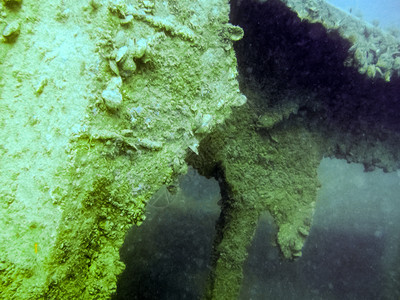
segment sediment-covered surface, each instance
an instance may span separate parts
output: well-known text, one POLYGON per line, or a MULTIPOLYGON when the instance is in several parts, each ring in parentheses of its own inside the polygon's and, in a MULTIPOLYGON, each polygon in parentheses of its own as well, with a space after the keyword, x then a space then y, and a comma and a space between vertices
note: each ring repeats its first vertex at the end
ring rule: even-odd
POLYGON ((0 86, 1 215, 0 219, 1 235, 0 288, 5 299, 107 299, 116 290, 116 277, 125 268, 119 260, 119 251, 126 232, 134 224, 140 225, 145 218, 145 203, 163 185, 172 183, 177 175, 186 171, 184 158, 189 148, 195 151, 200 140, 216 123, 222 123, 233 105, 242 104, 246 99, 240 94, 236 77, 236 63, 232 43, 242 37, 241 29, 228 24, 229 6, 223 1, 90 1, 2 1, 0 27, 2 32, 0 86))

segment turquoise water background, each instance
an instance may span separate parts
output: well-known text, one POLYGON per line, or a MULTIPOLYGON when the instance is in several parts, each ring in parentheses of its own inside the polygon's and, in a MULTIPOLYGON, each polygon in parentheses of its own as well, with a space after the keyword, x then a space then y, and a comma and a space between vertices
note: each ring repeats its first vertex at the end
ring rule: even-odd
POLYGON ((328 2, 348 12, 351 10, 351 13, 357 16, 362 16, 362 18, 369 22, 373 22, 374 20, 378 20, 380 25, 382 28, 395 27, 400 28, 400 0, 377 0, 373 1, 351 0, 328 0, 328 2))

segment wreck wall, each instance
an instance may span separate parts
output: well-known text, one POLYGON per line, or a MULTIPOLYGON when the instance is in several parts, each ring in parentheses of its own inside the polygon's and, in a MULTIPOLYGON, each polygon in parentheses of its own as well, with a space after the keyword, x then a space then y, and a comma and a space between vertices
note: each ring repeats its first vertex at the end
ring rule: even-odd
POLYGON ((140 225, 145 218, 145 207, 148 200, 162 185, 173 183, 177 175, 186 172, 185 156, 187 151, 197 151, 198 143, 215 124, 223 122, 230 113, 230 106, 243 104, 247 99, 239 93, 235 58, 232 43, 242 37, 242 29, 228 24, 229 6, 225 1, 100 1, 26 1, 5 1, 1 3, 0 29, 2 33, 0 75, 0 107, 1 195, 0 289, 4 298, 32 299, 44 297, 50 299, 108 299, 116 288, 116 278, 125 267, 119 260, 119 251, 126 232, 133 224, 140 225))

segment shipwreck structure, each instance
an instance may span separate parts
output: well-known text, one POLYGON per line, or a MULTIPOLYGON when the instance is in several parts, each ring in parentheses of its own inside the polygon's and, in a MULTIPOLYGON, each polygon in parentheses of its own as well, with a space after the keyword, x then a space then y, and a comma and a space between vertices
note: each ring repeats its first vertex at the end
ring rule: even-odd
POLYGON ((224 1, 158 1, 154 0, 22 1, 2 0, 0 20, 2 39, 0 46, 0 204, 0 254, 0 288, 5 298, 32 299, 107 299, 115 292, 117 277, 125 267, 119 259, 119 251, 129 227, 140 225, 146 218, 146 204, 155 192, 165 185, 172 188, 178 175, 185 173, 189 163, 205 176, 218 178, 223 199, 212 256, 213 264, 206 296, 211 299, 235 299, 239 293, 242 277, 242 266, 260 214, 269 210, 279 228, 277 242, 284 257, 291 260, 298 257, 311 226, 318 182, 315 171, 323 155, 363 163, 367 171, 377 167, 389 172, 399 169, 400 117, 400 43, 396 37, 319 1, 233 1, 229 4, 224 1))

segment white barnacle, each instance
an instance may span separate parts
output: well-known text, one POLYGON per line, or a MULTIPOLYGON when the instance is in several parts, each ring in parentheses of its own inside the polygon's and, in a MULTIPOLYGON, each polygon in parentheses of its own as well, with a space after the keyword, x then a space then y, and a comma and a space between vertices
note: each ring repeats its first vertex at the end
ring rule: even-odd
POLYGON ((107 89, 102 92, 102 97, 106 106, 110 109, 112 110, 116 110, 117 109, 121 106, 122 102, 122 95, 119 90, 115 89, 107 89))
POLYGON ((247 101, 247 97, 245 95, 241 94, 236 98, 236 103, 233 105, 237 106, 241 106, 244 105, 247 101))
POLYGON ((146 51, 147 47, 147 43, 146 39, 139 39, 135 44, 135 45, 133 48, 132 54, 134 58, 138 58, 138 59, 143 57, 146 51))
POLYGON ((7 40, 11 40, 17 36, 19 36, 18 35, 20 31, 20 25, 19 21, 14 21, 10 23, 4 28, 4 29, 2 33, 3 37, 7 40))
POLYGON ((107 89, 119 89, 122 85, 122 81, 121 77, 117 76, 119 77, 112 77, 107 86, 107 89))
POLYGON ((125 18, 120 20, 120 22, 122 25, 126 25, 131 23, 133 20, 134 19, 132 15, 127 15, 125 18))
POLYGON ((124 47, 121 47, 117 50, 116 55, 115 61, 118 62, 119 62, 124 59, 127 54, 128 50, 128 47, 126 46, 122 46, 124 47))
POLYGON ((229 24, 227 24, 227 29, 229 36, 229 38, 233 41, 238 41, 242 39, 244 35, 244 32, 242 28, 241 27, 229 24))

